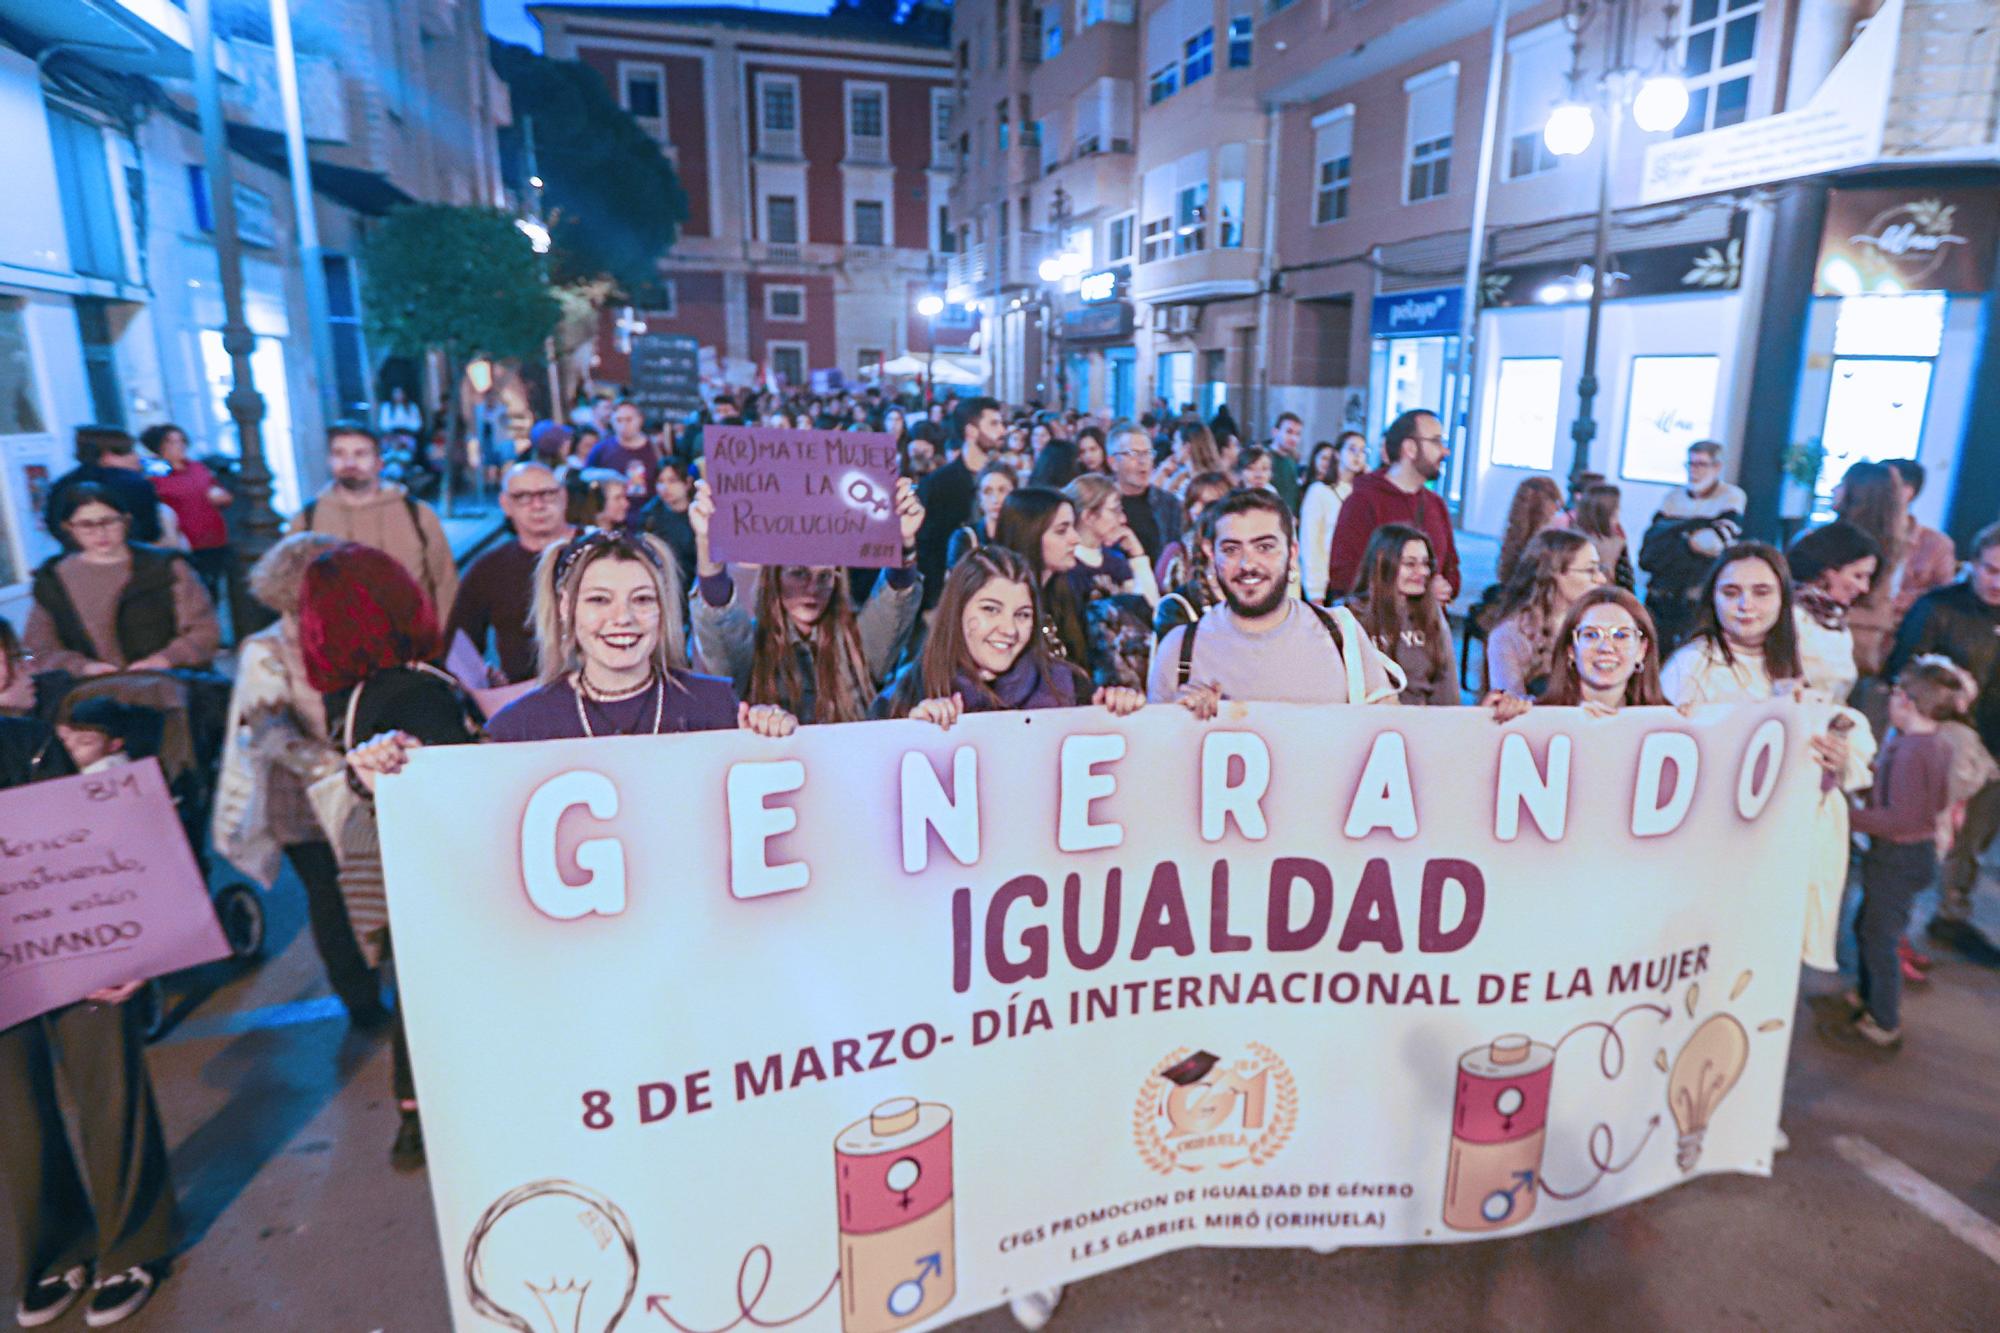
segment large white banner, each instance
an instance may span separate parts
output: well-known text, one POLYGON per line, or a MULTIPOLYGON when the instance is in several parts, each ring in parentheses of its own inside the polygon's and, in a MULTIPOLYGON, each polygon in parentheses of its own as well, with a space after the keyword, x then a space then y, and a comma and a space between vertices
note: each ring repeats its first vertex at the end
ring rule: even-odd
POLYGON ((1802 842, 1821 793, 1805 747, 1819 713, 1778 703, 1697 714, 1634 709, 1607 720, 1549 708, 1503 728, 1479 710, 1232 707, 1209 725, 1166 707, 1121 722, 1093 709, 973 717, 948 732, 913 722, 808 728, 784 742, 731 734, 426 750, 380 796, 392 921, 453 1309, 460 1330, 777 1327, 868 1333, 941 1325, 1007 1298, 1191 1245, 1333 1246, 1478 1240, 1572 1222, 1712 1171, 1767 1173, 1786 1064, 1803 914, 1802 842))

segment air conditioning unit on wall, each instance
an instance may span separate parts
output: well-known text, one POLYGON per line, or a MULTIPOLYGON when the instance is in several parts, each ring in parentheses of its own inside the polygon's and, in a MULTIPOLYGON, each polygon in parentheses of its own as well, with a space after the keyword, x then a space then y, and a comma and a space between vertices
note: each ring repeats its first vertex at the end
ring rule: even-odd
POLYGON ((1199 307, 1191 305, 1179 305, 1170 308, 1168 324, 1169 332, 1177 334, 1191 334, 1196 331, 1199 321, 1199 307))

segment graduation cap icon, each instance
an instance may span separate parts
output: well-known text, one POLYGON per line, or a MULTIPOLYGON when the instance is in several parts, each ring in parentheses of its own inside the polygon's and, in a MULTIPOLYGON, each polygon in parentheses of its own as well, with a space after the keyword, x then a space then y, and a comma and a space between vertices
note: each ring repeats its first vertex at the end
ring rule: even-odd
POLYGON ((1163 1071, 1162 1076, 1174 1084, 1185 1087, 1195 1084, 1205 1077, 1219 1061, 1219 1057, 1205 1051, 1198 1051, 1163 1071))

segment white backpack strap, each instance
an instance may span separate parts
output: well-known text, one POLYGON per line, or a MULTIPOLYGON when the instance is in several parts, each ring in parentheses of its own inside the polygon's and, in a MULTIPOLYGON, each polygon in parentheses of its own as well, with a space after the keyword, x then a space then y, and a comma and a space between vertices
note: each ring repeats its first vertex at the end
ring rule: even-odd
POLYGON ((1350 609, 1342 605, 1331 608, 1330 613, 1340 627, 1346 650, 1343 654, 1348 680, 1348 698, 1350 703, 1376 704, 1399 695, 1408 683, 1406 673, 1394 658, 1380 651, 1350 609), (1371 692, 1367 685, 1366 659, 1371 652, 1379 658, 1390 683, 1371 692))

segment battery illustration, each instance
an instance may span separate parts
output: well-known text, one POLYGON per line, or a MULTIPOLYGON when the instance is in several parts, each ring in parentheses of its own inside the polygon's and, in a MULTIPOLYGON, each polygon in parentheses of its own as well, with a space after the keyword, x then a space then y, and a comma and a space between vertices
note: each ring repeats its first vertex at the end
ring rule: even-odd
POLYGON ((843 1333, 892 1333, 939 1312, 955 1295, 956 1270, 953 1237, 952 1115, 949 1107, 900 1096, 881 1103, 867 1117, 843 1129, 835 1140, 843 1333))
POLYGON ((1463 1054, 1458 1062, 1452 1133, 1443 1214, 1444 1224, 1461 1231, 1493 1231, 1525 1221, 1534 1211, 1542 1161, 1555 1056, 1554 1048, 1518 1034, 1503 1036, 1463 1054))

